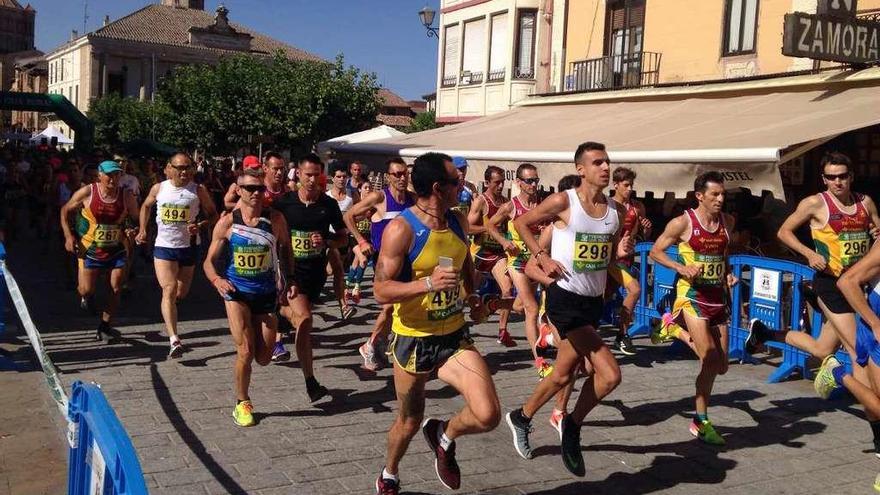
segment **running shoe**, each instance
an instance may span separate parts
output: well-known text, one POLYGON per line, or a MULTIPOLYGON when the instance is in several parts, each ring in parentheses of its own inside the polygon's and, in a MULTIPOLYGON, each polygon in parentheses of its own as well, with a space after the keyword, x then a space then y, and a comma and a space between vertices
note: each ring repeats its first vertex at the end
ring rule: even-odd
POLYGON ((351 292, 351 296, 353 303, 353 304, 357 305, 360 303, 361 299, 361 293, 359 285, 355 285, 352 289, 351 292))
POLYGON ((175 340, 171 342, 169 351, 168 358, 173 359, 180 358, 183 354, 184 348, 180 340, 175 340))
POLYGON ((443 449, 440 443, 440 437, 444 429, 444 422, 437 419, 430 418, 423 421, 422 430, 424 437, 435 457, 435 471, 441 483, 447 488, 453 490, 457 490, 460 486, 461 476, 459 467, 455 459, 455 443, 453 440, 447 449, 443 449))
POLYGON ((96 332, 96 340, 101 341, 106 337, 108 341, 117 340, 121 338, 122 334, 116 329, 112 328, 109 322, 101 321, 98 326, 96 332))
POLYGON ((366 341, 362 346, 359 347, 359 352, 364 360, 362 367, 366 370, 373 372, 378 371, 381 367, 381 363, 377 359, 375 346, 366 341))
POLYGON ((244 400, 236 405, 232 415, 236 425, 244 427, 249 427, 254 425, 255 423, 252 413, 253 407, 250 400, 244 400))
POLYGON ((636 353, 636 349, 633 344, 631 338, 627 335, 622 336, 618 335, 615 339, 615 343, 614 345, 617 350, 623 354, 629 356, 634 356, 636 353))
POLYGON ((566 414, 565 412, 554 408, 550 416, 549 421, 551 425, 559 434, 561 439, 562 430, 561 429, 561 423, 566 414))
POLYGON ((329 393, 328 389, 320 384, 314 377, 310 377, 306 379, 306 389, 311 403, 313 404, 328 395, 329 393))
POLYGON ((745 341, 744 346, 746 352, 751 355, 757 353, 760 345, 764 344, 769 338, 769 333, 771 330, 761 321, 755 318, 750 321, 749 328, 749 333, 745 341))
POLYGON ((551 346, 552 335, 552 331, 550 325, 546 323, 542 323, 539 328, 539 333, 538 338, 535 345, 536 349, 546 349, 551 346))
POLYGON ((700 422, 699 424, 694 421, 691 421, 689 428, 690 433, 700 440, 708 444, 721 446, 726 444, 724 439, 714 428, 711 422, 707 419, 700 422))
POLYGON ((271 360, 274 362, 284 362, 289 360, 291 356, 290 352, 285 349, 284 345, 280 342, 276 342, 274 346, 272 355, 271 360))
POLYGON ((873 487, 876 492, 880 492, 880 474, 878 474, 875 478, 875 480, 873 486, 873 487))
POLYGON ((96 311, 94 305, 94 296, 81 296, 80 301, 80 308, 87 313, 91 315, 95 315, 96 311))
POLYGON ((661 320, 655 328, 653 328, 650 337, 653 345, 674 341, 674 336, 670 334, 670 329, 675 325, 671 313, 664 313, 661 318, 661 320))
POLYGON ((533 457, 529 441, 529 434, 533 431, 530 423, 521 423, 516 417, 520 415, 513 411, 506 414, 505 418, 513 436, 513 442, 515 450, 522 458, 527 460, 533 457))
POLYGON ((399 485, 399 481, 383 478, 382 473, 380 473, 376 481, 376 495, 398 495, 400 489, 399 485))
POLYGON ((539 380, 542 380, 551 374, 553 370, 553 366, 546 361, 543 357, 538 357, 535 361, 535 365, 537 369, 537 373, 539 377, 539 380))
POLYGON ((505 347, 512 347, 516 346, 516 343, 506 328, 500 328, 498 334, 497 343, 505 347))
POLYGON ((341 315, 343 320, 346 320, 350 318, 355 314, 356 310, 353 306, 349 305, 345 305, 340 308, 341 310, 341 315))
POLYGON ((842 365, 833 354, 828 356, 823 360, 814 380, 814 389, 821 398, 828 399, 833 392, 839 388, 834 376, 834 370, 842 365))
POLYGON ((565 466, 570 472, 576 476, 583 477, 585 474, 585 467, 582 453, 580 440, 581 426, 574 423, 570 416, 562 417, 560 437, 562 458, 565 466))
POLYGON ((344 290, 343 300, 348 304, 353 304, 353 302, 351 292, 351 288, 347 286, 344 290))

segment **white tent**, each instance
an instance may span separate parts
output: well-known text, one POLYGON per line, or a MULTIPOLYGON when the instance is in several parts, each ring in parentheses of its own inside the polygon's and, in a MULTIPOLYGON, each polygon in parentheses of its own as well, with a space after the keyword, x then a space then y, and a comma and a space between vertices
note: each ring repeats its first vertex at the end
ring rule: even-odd
POLYGON ((395 137, 406 134, 386 125, 380 125, 374 128, 346 135, 335 137, 325 141, 318 143, 317 148, 319 154, 323 154, 327 152, 336 145, 354 143, 360 143, 395 137))
POLYGON ((64 134, 61 130, 52 126, 50 126, 41 132, 32 136, 29 141, 33 144, 39 144, 44 137, 49 144, 53 137, 57 138, 57 144, 73 144, 74 140, 64 135, 64 134))

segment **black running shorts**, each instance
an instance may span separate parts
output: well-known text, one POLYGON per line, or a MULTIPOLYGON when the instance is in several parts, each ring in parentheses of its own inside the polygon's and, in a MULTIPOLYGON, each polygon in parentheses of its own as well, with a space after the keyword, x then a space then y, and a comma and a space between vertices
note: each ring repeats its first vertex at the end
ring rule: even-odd
POLYGON ((854 311, 836 285, 839 278, 819 271, 815 276, 813 283, 813 288, 821 301, 830 311, 836 314, 853 313, 854 311))
POLYGON ((546 288, 546 300, 545 311, 551 324, 555 326, 561 338, 565 339, 569 331, 589 326, 597 330, 603 312, 604 302, 602 296, 583 296, 573 293, 561 288, 555 282, 546 288))
POLYGON ((473 348, 474 342, 469 334, 469 327, 465 325, 457 331, 444 335, 421 337, 406 336, 395 333, 389 349, 392 356, 397 365, 409 373, 429 373, 441 367, 450 358, 465 350, 473 348))

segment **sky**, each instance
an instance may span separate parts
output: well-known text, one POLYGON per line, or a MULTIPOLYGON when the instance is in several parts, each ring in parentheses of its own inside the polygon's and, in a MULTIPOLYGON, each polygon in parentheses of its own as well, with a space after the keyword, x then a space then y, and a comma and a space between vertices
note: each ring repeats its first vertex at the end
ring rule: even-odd
MULTIPOLYGON (((420 100, 421 96, 436 91, 437 38, 427 37, 417 13, 425 4, 439 11, 439 0, 224 0, 231 21, 267 35, 330 60, 342 52, 347 64, 376 73, 379 83, 408 100, 420 100)), ((109 15, 112 21, 159 0, 19 0, 23 4, 29 2, 37 10, 35 43, 38 49, 48 52, 69 39, 72 30, 77 29, 82 35, 84 6, 87 2, 87 31, 93 31, 100 27, 105 15, 109 15)), ((205 0, 205 9, 212 13, 220 2, 216 0, 205 0)))

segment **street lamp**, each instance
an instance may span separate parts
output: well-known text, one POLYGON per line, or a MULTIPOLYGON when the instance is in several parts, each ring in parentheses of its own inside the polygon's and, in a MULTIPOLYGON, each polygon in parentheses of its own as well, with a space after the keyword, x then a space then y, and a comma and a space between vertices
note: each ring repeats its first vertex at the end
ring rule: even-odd
POLYGON ((439 38, 438 32, 438 28, 432 26, 434 19, 435 15, 435 11, 426 5, 424 8, 419 11, 419 17, 421 22, 426 29, 427 30, 426 35, 429 37, 435 37, 439 38))

